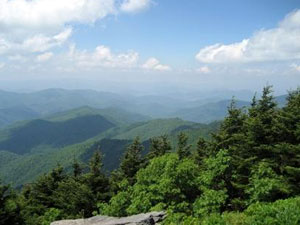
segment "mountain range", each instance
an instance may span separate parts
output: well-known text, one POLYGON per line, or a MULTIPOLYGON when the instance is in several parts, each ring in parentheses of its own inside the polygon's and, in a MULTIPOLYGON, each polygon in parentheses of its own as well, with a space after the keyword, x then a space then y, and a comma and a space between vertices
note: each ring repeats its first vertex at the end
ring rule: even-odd
MULTIPOLYGON (((140 96, 120 95, 111 93, 88 90, 74 90, 50 89, 31 93, 17 93, 0 91, 0 140, 0 178, 16 187, 35 180, 41 174, 46 173, 58 164, 70 169, 75 158, 86 164, 94 152, 100 147, 104 156, 103 163, 106 171, 111 171, 117 167, 126 147, 135 137, 139 136, 145 148, 144 154, 149 150, 149 140, 153 137, 167 134, 174 149, 176 145, 177 135, 183 131, 188 135, 190 143, 194 149, 199 136, 209 138, 211 133, 218 129, 219 121, 223 119, 227 112, 227 108, 231 101, 230 99, 210 98, 199 97, 199 99, 187 100, 182 97, 175 98, 163 96, 140 96)), ((250 101, 235 100, 237 107, 246 107, 250 106, 250 101)), ((286 96, 280 96, 275 98, 280 106, 284 105, 286 96)))
MULTIPOLYGON (((155 95, 135 96, 123 94, 119 94, 89 90, 46 89, 45 90, 29 93, 20 93, 0 91, 0 128, 11 124, 17 121, 35 119, 50 116, 57 113, 84 106, 88 106, 98 109, 106 110, 107 114, 114 113, 114 111, 122 110, 130 113, 135 114, 131 119, 139 118, 142 119, 142 117, 150 119, 165 118, 172 118, 176 117, 193 122, 205 123, 209 123, 214 121, 223 119, 226 114, 227 107, 232 98, 228 94, 222 92, 213 94, 209 96, 201 95, 191 98, 181 95, 174 97, 155 95)), ((244 99, 236 98, 237 106, 250 106, 250 99, 245 100, 245 93, 241 93, 237 92, 236 94, 244 99)), ((277 99, 280 106, 284 104, 286 96, 278 96, 277 99)), ((234 92, 230 92, 233 97, 234 92)))
POLYGON ((215 131, 218 127, 218 123, 206 124, 201 124, 182 120, 178 118, 162 119, 153 119, 137 114, 115 109, 97 109, 86 106, 54 114, 51 116, 19 122, 0 130, 0 173, 4 182, 10 183, 14 186, 19 186, 32 181, 38 176, 47 172, 58 164, 60 164, 67 168, 70 168, 74 158, 86 163, 99 145, 104 156, 104 165, 106 170, 110 171, 118 167, 120 159, 127 145, 138 135, 145 146, 145 153, 148 149, 150 138, 165 134, 169 136, 174 147, 176 140, 176 136, 182 131, 186 132, 189 136, 189 142, 195 145, 198 137, 201 136, 208 138, 211 132, 215 131))

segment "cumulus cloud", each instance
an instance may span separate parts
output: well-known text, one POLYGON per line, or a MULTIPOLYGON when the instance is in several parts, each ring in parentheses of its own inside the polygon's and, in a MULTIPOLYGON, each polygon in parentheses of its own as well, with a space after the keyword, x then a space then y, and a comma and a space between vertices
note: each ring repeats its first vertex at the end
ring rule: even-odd
POLYGON ((22 70, 26 68, 31 71, 43 68, 48 69, 62 68, 69 71, 76 69, 96 70, 100 68, 138 69, 145 68, 155 71, 167 71, 171 69, 169 66, 160 64, 158 60, 154 58, 149 59, 143 66, 139 63, 139 54, 132 50, 125 52, 113 52, 109 47, 101 45, 97 46, 94 50, 85 50, 77 49, 73 43, 69 41, 73 31, 74 24, 92 24, 110 15, 115 15, 122 11, 132 13, 140 11, 149 7, 152 0, 0 0, 0 55, 6 60, 3 62, 12 64, 6 68, 19 68, 22 70), (64 47, 65 48, 71 44, 69 51, 58 51, 64 47), (30 65, 37 62, 45 62, 42 67, 38 64, 34 66, 30 65), (19 62, 18 66, 13 66, 13 61, 19 62))
POLYGON ((207 66, 202 66, 204 67, 201 67, 197 69, 196 68, 196 72, 206 74, 211 73, 211 69, 207 66))
POLYGON ((109 15, 117 13, 116 5, 115 7, 116 0, 29 0, 0 0, 0 55, 2 54, 13 55, 27 51, 28 53, 39 52, 45 52, 52 48, 61 46, 69 39, 72 34, 72 28, 73 24, 91 24, 109 15))
MULTIPOLYGON (((30 54, 38 53, 42 54, 54 48, 63 46, 68 41, 72 34, 74 24, 92 24, 110 15, 114 15, 121 11, 132 12, 136 12, 148 7, 151 0, 0 0, 0 55, 6 55, 7 59, 12 58, 17 55, 28 58, 30 54)), ((122 64, 118 61, 124 60, 124 64, 128 64, 130 60, 135 61, 136 53, 125 54, 115 56, 109 56, 106 59, 106 64, 122 64), (114 59, 109 59, 111 57, 114 59)), ((93 60, 85 64, 98 64, 93 60)), ((100 47, 93 54, 97 56, 100 47)), ((79 54, 84 55, 83 51, 79 54)))
POLYGON ((0 0, 0 27, 12 29, 12 28, 33 29, 38 29, 48 27, 53 27, 62 26, 68 23, 74 22, 85 23, 93 23, 97 20, 101 19, 110 14, 115 12, 115 0, 29 0, 0 0))
POLYGON ((91 52, 78 50, 74 45, 70 47, 69 54, 65 57, 69 59, 69 60, 73 64, 83 69, 102 68, 129 68, 136 67, 138 60, 139 56, 137 52, 133 51, 129 51, 125 53, 113 53, 110 48, 102 45, 96 47, 94 51, 91 52))
MULTIPOLYGON (((50 50, 50 49, 63 46, 72 34, 72 27, 69 23, 93 23, 98 20, 103 18, 108 15, 115 13, 115 0, 29 0, 0 0, 0 55, 6 55, 8 60, 14 60, 25 61, 24 58, 32 58, 34 53, 43 53, 50 50)), ((37 55, 36 61, 45 61, 51 57, 49 53, 37 55)))
POLYGON ((122 11, 130 13, 137 12, 145 9, 149 7, 151 3, 151 0, 126 0, 121 4, 120 8, 122 11))
POLYGON ((49 60, 53 55, 53 53, 51 52, 48 52, 41 54, 36 57, 36 60, 39 62, 44 62, 49 60))
POLYGON ((171 67, 170 66, 161 64, 158 59, 157 59, 153 57, 151 58, 149 58, 142 66, 142 68, 149 70, 166 71, 170 71, 171 69, 171 67))
POLYGON ((258 62, 300 59, 300 9, 289 14, 280 22, 276 28, 258 31, 251 37, 240 42, 227 45, 221 44, 216 44, 202 48, 196 56, 196 58, 199 62, 206 63, 237 63, 258 62))

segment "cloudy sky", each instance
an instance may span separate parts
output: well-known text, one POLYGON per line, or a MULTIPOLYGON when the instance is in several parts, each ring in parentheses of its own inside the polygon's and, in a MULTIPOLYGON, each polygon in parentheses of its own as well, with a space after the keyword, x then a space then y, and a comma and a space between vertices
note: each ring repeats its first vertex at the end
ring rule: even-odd
POLYGON ((129 86, 167 84, 178 88, 193 89, 258 89, 267 84, 273 84, 276 90, 282 91, 300 86, 300 0, 226 0, 191 0, 185 1, 163 0, 0 0, 0 88, 22 81, 65 81, 64 85, 68 87, 68 80, 81 80, 99 82, 99 90, 103 83, 117 83, 129 86))

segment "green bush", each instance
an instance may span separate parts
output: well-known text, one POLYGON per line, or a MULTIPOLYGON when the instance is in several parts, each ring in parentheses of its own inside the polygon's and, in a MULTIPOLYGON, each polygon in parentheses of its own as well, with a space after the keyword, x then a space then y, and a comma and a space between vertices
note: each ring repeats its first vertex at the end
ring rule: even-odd
POLYGON ((247 217, 246 222, 247 225, 300 225, 300 197, 292 198, 284 200, 279 200, 273 203, 259 203, 253 204, 244 212, 247 217))

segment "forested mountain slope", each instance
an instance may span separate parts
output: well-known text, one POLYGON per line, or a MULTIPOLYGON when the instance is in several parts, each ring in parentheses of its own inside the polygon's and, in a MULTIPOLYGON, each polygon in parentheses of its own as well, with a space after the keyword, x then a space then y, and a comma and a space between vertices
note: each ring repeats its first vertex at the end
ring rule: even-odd
POLYGON ((15 185, 20 185, 32 181, 38 176, 52 169, 59 163, 67 168, 70 167, 74 158, 87 162, 92 154, 100 147, 104 154, 104 168, 110 171, 118 167, 119 161, 123 154, 126 147, 136 136, 140 135, 145 147, 145 154, 149 149, 149 138, 167 134, 174 146, 176 143, 177 136, 182 130, 190 135, 189 142, 195 146, 198 135, 208 138, 211 132, 215 131, 218 126, 218 122, 210 125, 196 123, 184 121, 180 119, 160 119, 134 123, 132 122, 146 120, 147 117, 112 108, 100 110, 89 107, 81 107, 79 108, 54 114, 43 119, 34 120, 19 122, 1 131, 0 132, 0 157, 4 161, 0 168, 0 174, 5 182, 11 182, 15 185))

